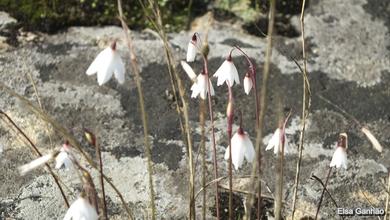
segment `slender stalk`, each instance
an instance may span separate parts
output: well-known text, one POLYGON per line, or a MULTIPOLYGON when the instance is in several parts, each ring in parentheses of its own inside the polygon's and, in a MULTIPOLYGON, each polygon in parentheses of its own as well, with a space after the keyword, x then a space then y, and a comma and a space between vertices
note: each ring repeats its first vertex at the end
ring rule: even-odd
MULTIPOLYGON (((272 36, 274 24, 275 12, 275 8, 276 0, 270 0, 270 7, 269 16, 268 31, 267 42, 266 57, 264 65, 262 84, 261 88, 257 89, 259 90, 254 92, 260 92, 260 100, 259 107, 260 105, 259 114, 259 118, 257 127, 256 138, 256 147, 257 163, 253 163, 251 174, 250 186, 257 189, 257 204, 258 202, 257 211, 257 218, 260 219, 261 217, 261 150, 262 146, 263 126, 266 108, 267 102, 266 98, 267 96, 267 91, 269 74, 271 58, 272 54, 272 36), (255 175, 258 170, 258 178, 255 186, 255 175)), ((248 207, 247 211, 245 214, 245 219, 249 220, 250 218, 252 206, 254 202, 253 195, 249 194, 247 202, 248 202, 247 208, 248 207)))
POLYGON ((389 199, 390 195, 389 191, 390 193, 390 173, 389 171, 388 177, 388 181, 387 190, 385 209, 385 213, 384 220, 386 220, 388 215, 389 199))
MULTIPOLYGON (((201 99, 200 104, 200 116, 201 136, 201 140, 200 144, 202 159, 202 188, 206 188, 206 174, 207 170, 206 163, 206 156, 205 137, 205 113, 206 105, 205 100, 201 99)), ((202 220, 206 220, 206 202, 207 196, 206 198, 207 192, 205 189, 203 192, 202 211, 202 220)), ((195 202, 195 197, 194 199, 194 204, 195 202)))
POLYGON ((144 138, 145 149, 145 153, 147 158, 147 164, 149 184, 150 195, 150 204, 152 212, 152 220, 156 220, 156 216, 155 195, 153 181, 153 173, 151 157, 151 149, 148 130, 148 126, 147 117, 145 109, 143 88, 142 87, 139 67, 134 50, 131 39, 129 35, 129 30, 127 25, 125 22, 123 13, 122 4, 121 0, 118 0, 118 8, 120 19, 122 26, 125 33, 126 40, 129 51, 131 64, 137 87, 139 101, 143 126, 144 138))
MULTIPOLYGON (((332 201, 336 208, 339 208, 339 206, 333 197, 327 189, 325 185, 322 180, 318 177, 316 175, 312 174, 311 179, 313 179, 319 182, 325 190, 328 195, 332 201)), ((342 219, 345 219, 342 217, 341 215, 342 219)))
POLYGON ((189 0, 188 6, 187 9, 188 10, 187 17, 187 23, 186 25, 187 29, 190 29, 192 14, 192 12, 191 14, 192 10, 193 0, 189 0))
POLYGON ((293 200, 292 205, 292 220, 294 219, 296 204, 297 198, 297 194, 299 182, 301 164, 302 160, 302 155, 304 142, 304 138, 306 126, 306 120, 308 116, 311 102, 310 91, 310 86, 307 75, 307 61, 305 45, 304 21, 305 0, 302 0, 302 6, 300 20, 302 48, 303 64, 303 77, 302 112, 301 130, 300 133, 299 150, 298 148, 299 154, 298 159, 296 167, 296 172, 294 184, 293 200))
MULTIPOLYGON (((229 96, 229 100, 227 108, 227 114, 228 124, 227 128, 229 149, 229 158, 228 163, 229 163, 228 167, 229 177, 229 219, 232 220, 234 215, 233 214, 233 192, 232 187, 233 189, 233 183, 232 178, 233 180, 232 167, 232 146, 231 142, 232 134, 232 128, 234 117, 234 107, 233 94, 232 89, 228 81, 226 81, 226 82, 228 86, 229 96)), ((242 123, 242 114, 241 116, 241 120, 240 127, 242 123)))
POLYGON ((97 160, 99 161, 99 170, 100 176, 99 178, 102 191, 103 210, 103 215, 105 219, 106 220, 108 220, 107 205, 106 203, 105 190, 103 176, 103 165, 101 152, 100 145, 99 145, 96 140, 94 144, 95 145, 96 153, 97 160))
POLYGON ((329 167, 329 170, 324 184, 322 193, 321 194, 319 202, 317 206, 316 214, 315 216, 315 220, 317 220, 318 216, 321 206, 323 199, 323 198, 326 188, 332 169, 332 167, 329 167))
POLYGON ((282 215, 281 215, 283 206, 282 208, 283 186, 284 166, 284 162, 285 142, 285 131, 286 125, 290 117, 291 113, 291 110, 286 117, 284 122, 282 125, 280 135, 281 152, 279 152, 278 157, 279 161, 278 166, 279 170, 278 171, 278 175, 277 186, 276 191, 275 206, 274 212, 276 220, 282 219, 282 215))
POLYGON ((284 173, 283 169, 284 163, 284 144, 282 144, 282 149, 280 154, 278 154, 279 163, 278 164, 278 176, 276 192, 275 205, 274 213, 275 217, 275 220, 280 220, 281 218, 282 205, 283 187, 283 177, 284 173))
POLYGON ((188 147, 187 152, 188 157, 190 181, 189 188, 189 201, 190 219, 195 219, 195 204, 194 195, 195 189, 194 178, 194 173, 195 171, 193 163, 193 150, 192 141, 191 130, 189 122, 188 105, 185 94, 183 84, 176 70, 175 65, 175 60, 166 35, 162 21, 161 14, 158 5, 155 0, 148 0, 149 5, 154 16, 154 19, 147 14, 147 10, 143 2, 139 0, 139 2, 146 13, 145 13, 149 20, 158 32, 159 35, 163 42, 166 61, 168 65, 168 70, 170 77, 172 88, 175 94, 174 94, 176 99, 176 95, 175 80, 176 80, 180 98, 182 103, 182 108, 180 109, 179 103, 176 103, 176 108, 180 117, 180 124, 182 132, 183 137, 185 136, 184 142, 186 142, 188 147), (184 127, 183 125, 180 114, 182 114, 184 119, 184 127))
MULTIPOLYGON (((207 85, 208 93, 207 91, 208 97, 208 103, 210 119, 212 134, 213 154, 214 175, 214 179, 218 179, 218 169, 217 154, 215 137, 214 116, 213 108, 211 100, 211 93, 210 95, 211 87, 211 83, 209 79, 208 66, 208 62, 207 58, 203 55, 204 65, 204 69, 206 77, 207 85)), ((220 213, 219 206, 220 208, 219 201, 219 191, 218 182, 215 182, 216 194, 216 209, 217 219, 219 220, 220 218, 220 213)))
MULTIPOLYGON (((24 132, 20 127, 16 125, 16 124, 6 113, 1 110, 0 109, 0 114, 4 116, 12 125, 27 141, 30 145, 35 153, 40 157, 42 156, 41 152, 39 150, 36 146, 31 140, 24 132)), ((48 170, 50 174, 53 178, 56 184, 59 189, 62 196, 64 200, 66 207, 69 208, 69 203, 64 192, 64 191, 61 186, 58 178, 53 171, 50 166, 46 163, 45 165, 48 170)))
POLYGON ((253 63, 249 57, 239 46, 235 46, 235 48, 241 52, 243 54, 247 61, 249 65, 249 71, 250 75, 253 85, 255 102, 256 112, 256 116, 255 127, 258 128, 259 124, 259 104, 257 88, 256 69, 255 65, 253 65, 253 63))

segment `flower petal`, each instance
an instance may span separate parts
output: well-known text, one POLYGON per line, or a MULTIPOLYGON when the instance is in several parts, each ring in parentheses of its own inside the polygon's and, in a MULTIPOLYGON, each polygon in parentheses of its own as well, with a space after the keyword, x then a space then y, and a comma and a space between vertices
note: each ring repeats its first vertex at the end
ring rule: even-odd
POLYGON ((237 133, 235 133, 232 138, 231 140, 232 150, 232 163, 233 163, 236 170, 237 170, 242 166, 244 159, 244 140, 243 136, 237 133))
POLYGON ((70 158, 68 153, 64 151, 61 151, 57 156, 55 160, 56 160, 56 164, 55 167, 56 169, 60 169, 63 165, 65 169, 70 168, 68 167, 72 166, 72 162, 70 158))
POLYGON ((123 84, 125 80, 125 68, 124 63, 123 63, 121 58, 117 52, 115 52, 114 57, 112 63, 114 71, 114 75, 116 79, 117 79, 120 84, 123 84))
POLYGON ((247 95, 249 94, 251 89, 252 89, 253 84, 251 78, 247 76, 245 76, 244 81, 244 90, 247 95))
POLYGON ((197 43, 193 41, 190 41, 188 44, 187 50, 186 61, 189 62, 194 62, 194 61, 196 57, 196 55, 197 49, 195 44, 197 43))
POLYGON ((214 76, 218 78, 217 82, 217 86, 218 86, 222 85, 225 81, 229 81, 229 86, 232 87, 234 83, 235 80, 238 85, 239 83, 239 81, 238 72, 233 62, 228 60, 225 60, 215 73, 214 76))
POLYGON ((330 165, 330 167, 334 167, 335 166, 337 168, 344 167, 342 168, 347 169, 347 155, 346 150, 342 147, 337 147, 333 155, 330 165))
POLYGON ((79 197, 76 201, 72 203, 65 215, 64 220, 71 220, 69 219, 78 220, 98 220, 98 215, 94 207, 85 199, 81 197, 79 197))
POLYGON ((102 67, 102 66, 106 65, 107 61, 107 59, 108 57, 109 59, 111 51, 110 53, 110 49, 111 50, 109 47, 100 52, 90 65, 87 70, 86 73, 88 75, 92 75, 98 72, 102 67))
POLYGON ((247 161, 252 163, 256 156, 256 152, 255 152, 253 144, 250 139, 248 134, 245 131, 244 144, 244 155, 247 161))
POLYGON ((48 162, 53 158, 53 154, 48 154, 43 156, 42 156, 32 161, 27 164, 21 166, 19 169, 21 175, 25 175, 26 173, 31 171, 32 170, 41 166, 48 162))
POLYGON ((209 78, 210 87, 210 91, 211 91, 210 95, 213 96, 215 95, 215 92, 212 84, 210 79, 209 78))
POLYGON ((277 154, 279 149, 277 148, 279 148, 280 138, 280 130, 278 127, 278 130, 277 128, 269 141, 267 146, 266 149, 267 150, 271 150, 273 147, 274 151, 274 154, 277 154))
POLYGON ((113 70, 114 69, 108 68, 100 70, 98 72, 98 82, 99 86, 103 85, 104 84, 109 81, 109 80, 112 76, 113 70))
POLYGON ((195 80, 196 76, 195 72, 194 71, 188 63, 184 61, 181 61, 181 65, 184 70, 191 80, 195 80))

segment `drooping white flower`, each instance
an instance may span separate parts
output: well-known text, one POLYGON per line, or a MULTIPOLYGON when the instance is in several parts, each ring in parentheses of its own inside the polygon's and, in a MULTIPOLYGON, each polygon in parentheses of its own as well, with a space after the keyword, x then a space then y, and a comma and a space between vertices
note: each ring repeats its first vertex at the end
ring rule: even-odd
MULTIPOLYGON (((239 128, 238 130, 233 136, 231 140, 232 150, 232 162, 236 170, 237 170, 242 166, 244 159, 245 158, 248 162, 252 162, 255 158, 256 153, 255 152, 254 147, 251 141, 247 132, 244 132, 242 128, 239 128)), ((230 146, 227 147, 224 157, 226 161, 229 159, 229 150, 230 146)))
POLYGON ((105 49, 99 53, 95 59, 90 65, 86 72, 87 75, 92 75, 97 73, 97 79, 100 86, 109 81, 113 73, 120 84, 123 84, 125 79, 125 68, 121 58, 116 48, 116 42, 113 42, 111 46, 105 49))
POLYGON ((66 169, 70 168, 72 165, 73 164, 69 154, 68 151, 70 150, 68 145, 66 144, 64 144, 56 158, 55 157, 56 163, 55 168, 58 169, 62 168, 63 166, 66 169))
POLYGON ((43 165, 48 162, 52 159, 53 159, 53 155, 51 152, 50 154, 44 155, 26 164, 19 167, 19 171, 21 175, 24 175, 29 172, 43 165))
POLYGON ((269 141, 267 145, 266 150, 269 150, 274 149, 274 154, 277 154, 282 151, 282 140, 284 143, 284 152, 287 153, 288 151, 288 144, 286 140, 287 140, 285 132, 283 133, 283 137, 281 134, 282 130, 281 128, 277 128, 269 141))
POLYGON ((345 169, 347 169, 347 155, 346 151, 348 147, 347 134, 345 133, 341 133, 339 136, 339 138, 336 149, 333 155, 330 165, 330 167, 334 167, 338 168, 342 167, 345 169))
MULTIPOLYGON (((196 98, 199 94, 202 99, 206 99, 206 97, 208 89, 207 81, 207 77, 204 73, 200 73, 197 77, 194 71, 189 64, 184 61, 180 61, 183 68, 189 77, 194 82, 191 88, 192 93, 191 98, 196 98)), ((215 92, 211 82, 209 79, 210 87, 210 95, 214 97, 215 92)))
POLYGON ((64 220, 98 220, 98 215, 95 208, 85 199, 81 197, 79 197, 76 201, 72 203, 65 215, 64 220))
POLYGON ((232 60, 231 55, 228 56, 228 57, 218 69, 214 75, 214 77, 216 77, 218 78, 217 82, 217 86, 223 85, 222 84, 226 81, 228 81, 228 84, 231 88, 234 84, 235 81, 238 84, 240 84, 238 73, 238 72, 232 60))
POLYGON ((186 59, 187 62, 194 62, 196 56, 197 48, 198 38, 197 40, 196 32, 192 37, 191 41, 188 44, 186 59))
POLYGON ((243 82, 244 86, 244 90, 247 95, 249 94, 251 89, 252 89, 253 85, 253 83, 251 78, 248 73, 247 75, 246 73, 246 77, 245 75, 243 82))
MULTIPOLYGON (((207 91, 208 93, 207 77, 204 73, 200 73, 197 77, 195 82, 194 83, 191 88, 192 93, 191 97, 194 98, 196 98, 199 94, 201 98, 205 100, 206 99, 207 91)), ((211 82, 209 78, 210 88, 210 95, 213 96, 214 96, 215 92, 211 82)))

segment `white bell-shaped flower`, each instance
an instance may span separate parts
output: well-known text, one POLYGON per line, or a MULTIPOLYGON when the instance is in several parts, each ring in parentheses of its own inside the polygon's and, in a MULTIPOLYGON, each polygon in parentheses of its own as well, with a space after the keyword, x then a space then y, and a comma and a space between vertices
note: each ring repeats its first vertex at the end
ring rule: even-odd
POLYGON ((194 34, 191 40, 188 44, 186 59, 187 62, 194 62, 196 57, 197 49, 197 44, 198 42, 196 34, 194 34))
POLYGON ((228 57, 218 69, 213 76, 218 78, 217 82, 217 86, 223 85, 222 84, 226 81, 228 81, 228 84, 231 88, 234 84, 235 81, 238 84, 240 84, 238 73, 238 72, 234 64, 230 55, 228 57))
POLYGON ((282 130, 279 128, 277 128, 269 141, 266 147, 266 150, 269 150, 274 149, 274 154, 278 154, 278 152, 281 152, 282 145, 282 141, 284 141, 284 153, 287 153, 288 151, 288 143, 285 132, 282 137, 281 134, 282 130))
POLYGON ((97 79, 100 86, 109 81, 113 74, 120 84, 123 84, 125 80, 125 68, 121 58, 116 48, 116 41, 109 47, 108 47, 99 53, 95 59, 90 65, 86 72, 87 75, 92 75, 97 73, 97 79))
POLYGON ((334 167, 338 168, 343 167, 345 169, 347 169, 347 156, 346 149, 345 149, 342 147, 337 147, 333 155, 330 165, 330 167, 334 167))
MULTIPOLYGON (((202 73, 198 75, 195 82, 194 83, 191 88, 192 93, 191 97, 194 98, 195 98, 199 95, 201 98, 205 100, 206 99, 207 91, 208 93, 207 76, 204 74, 202 73)), ((210 85, 210 95, 213 96, 215 95, 215 92, 211 82, 209 78, 208 82, 210 85)))
POLYGON ((79 197, 76 201, 72 203, 65 215, 64 220, 98 220, 98 215, 95 208, 85 199, 81 197, 79 197))
POLYGON ((246 73, 246 77, 245 75, 243 82, 244 86, 244 90, 247 95, 249 94, 253 86, 253 83, 251 78, 248 73, 247 75, 246 73))
POLYGON ((60 152, 55 159, 56 161, 55 169, 59 169, 63 167, 66 169, 70 168, 72 165, 73 164, 71 158, 70 159, 71 155, 67 152, 71 149, 68 148, 70 147, 65 144, 64 145, 61 149, 60 152))
MULTIPOLYGON (((207 77, 204 73, 200 73, 197 77, 194 71, 189 64, 184 61, 180 61, 183 68, 191 80, 194 82, 191 88, 192 93, 191 98, 196 98, 199 94, 202 99, 206 99, 206 97, 208 89, 207 81, 207 77)), ((214 97, 215 92, 212 84, 210 80, 208 80, 210 84, 210 95, 214 97)))
POLYGON ((336 149, 333 155, 330 165, 330 167, 334 167, 338 168, 342 167, 345 169, 347 169, 347 155, 346 151, 348 147, 347 134, 345 133, 341 133, 339 136, 339 138, 336 149))
MULTIPOLYGON (((251 141, 247 132, 244 132, 242 128, 239 128, 238 130, 233 136, 231 140, 232 150, 232 162, 236 170, 237 170, 242 166, 244 159, 245 158, 248 162, 252 162, 255 158, 256 155, 253 144, 251 141)), ((224 157, 226 161, 229 159, 229 151, 230 146, 227 147, 224 157)))

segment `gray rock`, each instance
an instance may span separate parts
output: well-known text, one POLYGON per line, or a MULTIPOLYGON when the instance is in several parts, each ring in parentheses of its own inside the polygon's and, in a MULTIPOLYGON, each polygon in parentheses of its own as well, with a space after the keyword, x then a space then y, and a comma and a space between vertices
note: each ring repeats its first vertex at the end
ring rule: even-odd
POLYGON ((17 23, 17 20, 12 17, 7 13, 2 11, 0 11, 0 31, 6 28, 8 28, 8 27, 17 23))

